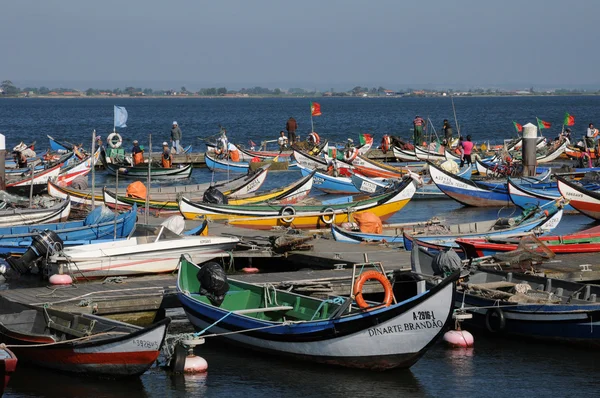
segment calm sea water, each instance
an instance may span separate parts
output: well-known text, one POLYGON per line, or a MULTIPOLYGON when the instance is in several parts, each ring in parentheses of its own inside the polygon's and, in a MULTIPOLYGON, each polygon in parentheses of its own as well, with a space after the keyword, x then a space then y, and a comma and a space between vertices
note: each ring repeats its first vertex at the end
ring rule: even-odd
MULTIPOLYGON (((471 350, 450 350, 438 343, 410 370, 373 373, 317 366, 262 356, 225 346, 204 345, 197 351, 209 361, 209 373, 198 376, 172 376, 158 368, 153 368, 139 379, 128 381, 102 381, 20 366, 5 396, 14 397, 167 397, 194 396, 221 397, 291 397, 404 396, 430 397, 445 396, 478 396, 501 397, 523 395, 546 396, 597 396, 598 384, 595 380, 597 353, 573 348, 476 336, 476 347, 471 350)), ((168 139, 171 122, 175 119, 182 126, 185 144, 193 144, 198 152, 205 150, 200 139, 216 133, 221 125, 227 128, 230 140, 242 143, 275 138, 291 115, 300 122, 300 134, 304 137, 310 131, 309 98, 295 99, 0 99, 0 132, 6 136, 8 149, 22 141, 38 141, 37 149, 45 149, 47 142, 46 134, 72 142, 90 143, 92 128, 105 136, 112 130, 112 105, 125 106, 129 113, 128 127, 120 130, 128 147, 134 138, 144 142, 150 132, 155 145, 168 139)), ((576 116, 575 135, 583 135, 588 122, 595 122, 600 108, 600 97, 554 97, 514 98, 455 98, 455 105, 462 133, 472 135, 475 141, 499 141, 515 136, 511 120, 524 124, 538 117, 555 124, 546 135, 557 136, 565 111, 576 116)), ((334 141, 342 141, 349 137, 356 139, 360 132, 376 133, 376 143, 385 132, 408 137, 412 119, 417 114, 430 117, 437 129, 445 117, 453 121, 452 107, 449 98, 380 98, 319 98, 324 116, 314 118, 316 132, 334 141)), ((514 209, 466 209, 452 200, 425 202, 412 202, 389 221, 394 222, 417 221, 437 216, 451 222, 483 220, 512 214, 514 209)), ((563 233, 590 227, 590 220, 582 216, 566 216, 557 231, 563 233)), ((299 177, 299 172, 279 172, 265 182, 265 188, 280 186, 299 177)), ((196 169, 193 176, 195 182, 209 181, 213 176, 205 169, 196 169)), ((114 178, 99 173, 99 180, 114 184, 114 178)), ((215 178, 222 179, 227 176, 220 172, 215 178)))

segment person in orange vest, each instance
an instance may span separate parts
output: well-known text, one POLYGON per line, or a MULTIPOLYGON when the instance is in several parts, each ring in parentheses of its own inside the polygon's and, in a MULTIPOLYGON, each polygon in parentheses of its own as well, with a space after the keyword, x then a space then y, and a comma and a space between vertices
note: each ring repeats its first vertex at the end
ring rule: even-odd
POLYGON ((172 166, 173 161, 170 149, 169 150, 169 145, 167 142, 163 142, 163 152, 161 158, 161 163, 163 168, 171 168, 172 166))
POLYGON ((133 143, 132 154, 133 162, 134 166, 140 164, 144 163, 143 154, 143 149, 140 148, 138 140, 134 140, 133 143))
POLYGON ((310 133, 307 139, 308 142, 314 146, 315 146, 319 145, 320 141, 320 139, 319 135, 315 132, 314 131, 310 133))

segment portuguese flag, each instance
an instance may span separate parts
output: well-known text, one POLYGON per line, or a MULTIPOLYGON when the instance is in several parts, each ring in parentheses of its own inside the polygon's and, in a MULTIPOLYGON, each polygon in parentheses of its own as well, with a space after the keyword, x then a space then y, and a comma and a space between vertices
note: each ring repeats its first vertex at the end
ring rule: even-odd
POLYGON ((517 132, 522 132, 523 130, 523 126, 520 124, 514 121, 513 120, 513 124, 517 132))
POLYGON ((549 122, 544 121, 538 118, 535 119, 537 119, 538 127, 540 130, 543 129, 548 129, 551 127, 551 123, 549 122))
POLYGON ((568 126, 573 126, 575 123, 575 118, 574 116, 569 114, 570 113, 565 113, 564 122, 563 120, 563 125, 568 126))
POLYGON ((311 102, 310 105, 311 112, 311 116, 320 116, 322 115, 321 111, 320 104, 315 102, 311 102))
POLYGON ((373 141, 373 137, 372 135, 367 133, 364 133, 360 135, 360 144, 363 145, 367 144, 368 143, 372 143, 373 141))

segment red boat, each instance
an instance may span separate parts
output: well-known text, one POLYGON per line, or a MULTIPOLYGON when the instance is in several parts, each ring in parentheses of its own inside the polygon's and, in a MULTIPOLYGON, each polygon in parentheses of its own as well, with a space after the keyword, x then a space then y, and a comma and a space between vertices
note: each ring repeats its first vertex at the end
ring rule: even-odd
MULTIPOLYGON (((591 253, 600 252, 600 233, 579 233, 570 235, 537 237, 536 239, 544 245, 551 251, 556 254, 591 253)), ((500 252, 507 252, 517 250, 523 238, 515 239, 507 238, 503 239, 472 238, 474 239, 457 239, 456 243, 461 247, 467 258, 474 258, 488 256, 500 252)), ((535 240, 525 243, 525 246, 531 249, 536 249, 541 246, 535 240)))
POLYGON ((367 177, 374 178, 380 177, 381 178, 403 178, 401 177, 409 171, 378 162, 361 155, 359 155, 352 161, 352 165, 357 172, 367 177))
MULTIPOLYGON (((588 154, 584 151, 580 150, 580 149, 569 146, 565 149, 565 154, 571 159, 579 159, 587 155, 588 154)), ((590 151, 589 151, 591 159, 595 159, 597 158, 595 149, 590 149, 590 151)))
POLYGON ((115 378, 129 376, 139 376, 151 367, 158 357, 170 322, 168 318, 144 328, 89 314, 73 314, 47 308, 34 307, 10 301, 0 297, 0 340, 9 345, 14 345, 14 351, 21 361, 44 367, 67 372, 115 378))
POLYGON ((17 363, 17 357, 7 348, 2 343, 0 346, 0 369, 1 375, 4 380, 3 384, 0 384, 0 396, 2 396, 9 382, 11 375, 15 371, 17 363))
POLYGON ((600 220, 600 193, 588 190, 577 184, 558 176, 556 176, 558 189, 562 196, 570 201, 571 206, 583 214, 596 220, 600 220))

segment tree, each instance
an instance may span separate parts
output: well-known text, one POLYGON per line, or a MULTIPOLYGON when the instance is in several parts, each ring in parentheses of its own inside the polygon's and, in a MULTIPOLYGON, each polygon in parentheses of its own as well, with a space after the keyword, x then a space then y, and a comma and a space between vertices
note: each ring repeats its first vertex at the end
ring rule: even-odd
POLYGON ((276 89, 275 88, 273 92, 274 94, 275 95, 281 95, 281 89, 277 88, 276 89))
POLYGON ((15 95, 19 93, 19 89, 9 80, 4 80, 0 85, 5 95, 15 95))
POLYGON ((89 88, 86 91, 86 95, 89 96, 93 96, 99 94, 99 91, 97 89, 89 88))
POLYGON ((39 94, 44 95, 48 94, 50 92, 49 88, 45 87, 46 86, 41 86, 39 89, 39 94))
POLYGON ((181 92, 185 94, 186 92, 187 94, 187 90, 185 86, 182 86, 181 88, 181 92))
POLYGON ((227 93, 227 89, 225 87, 221 87, 217 89, 217 94, 222 95, 226 94, 227 93))
POLYGON ((151 95, 153 94, 153 90, 150 88, 145 88, 143 91, 144 94, 147 95, 151 95))

